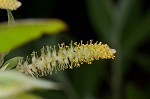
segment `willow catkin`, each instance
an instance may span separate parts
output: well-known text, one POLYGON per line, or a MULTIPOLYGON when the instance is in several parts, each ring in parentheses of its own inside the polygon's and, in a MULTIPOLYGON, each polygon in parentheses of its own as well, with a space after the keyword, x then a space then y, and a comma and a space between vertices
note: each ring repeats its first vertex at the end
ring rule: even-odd
POLYGON ((28 61, 29 61, 27 57, 26 61, 24 61, 21 59, 18 64, 16 68, 17 70, 26 74, 26 75, 30 75, 29 74, 35 77, 42 76, 49 74, 51 74, 54 72, 55 72, 66 69, 71 69, 74 67, 79 67, 80 65, 81 64, 86 63, 90 64, 93 62, 91 61, 102 59, 114 59, 116 51, 115 49, 110 49, 110 48, 107 44, 103 44, 100 42, 92 43, 92 40, 86 44, 80 43, 74 42, 76 43, 70 42, 72 43, 68 46, 67 47, 64 43, 59 45, 59 48, 57 52, 55 46, 54 47, 48 46, 45 49, 44 46, 41 50, 41 54, 39 58, 36 52, 33 52, 32 55, 32 61, 29 65, 28 61))
POLYGON ((21 6, 21 2, 20 2, 17 0, 0 0, 0 9, 6 9, 11 10, 15 10, 21 6))

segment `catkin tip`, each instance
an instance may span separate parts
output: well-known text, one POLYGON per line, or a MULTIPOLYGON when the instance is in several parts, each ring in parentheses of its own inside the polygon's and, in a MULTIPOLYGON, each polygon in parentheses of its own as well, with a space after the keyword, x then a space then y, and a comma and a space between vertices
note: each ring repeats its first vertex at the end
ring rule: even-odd
POLYGON ((0 0, 0 9, 7 9, 12 11, 13 10, 17 10, 17 8, 18 8, 22 5, 21 2, 20 2, 17 0, 0 0))

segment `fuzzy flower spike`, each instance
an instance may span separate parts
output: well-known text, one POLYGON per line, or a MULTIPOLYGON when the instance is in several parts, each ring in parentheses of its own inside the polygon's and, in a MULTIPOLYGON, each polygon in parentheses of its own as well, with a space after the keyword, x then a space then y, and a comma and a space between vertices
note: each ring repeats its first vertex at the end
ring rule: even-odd
POLYGON ((74 67, 79 67, 81 63, 82 64, 85 63, 91 64, 93 62, 91 61, 102 59, 114 59, 116 51, 115 49, 110 49, 110 48, 107 44, 103 44, 100 42, 92 43, 92 40, 89 41, 91 42, 87 42, 87 44, 80 43, 74 42, 76 43, 70 42, 72 43, 68 46, 67 47, 64 43, 59 45, 59 48, 57 52, 55 46, 54 47, 48 46, 45 49, 44 46, 41 50, 41 54, 40 57, 38 57, 36 52, 33 52, 31 56, 32 56, 32 61, 30 64, 28 63, 29 59, 27 57, 27 60, 23 62, 23 60, 20 60, 16 68, 17 70, 26 74, 27 75, 31 75, 34 77, 43 76, 48 74, 52 74, 54 72, 61 71, 59 70, 71 69, 74 67))
POLYGON ((21 6, 21 2, 20 2, 17 0, 0 0, 0 9, 14 10, 15 10, 21 6))

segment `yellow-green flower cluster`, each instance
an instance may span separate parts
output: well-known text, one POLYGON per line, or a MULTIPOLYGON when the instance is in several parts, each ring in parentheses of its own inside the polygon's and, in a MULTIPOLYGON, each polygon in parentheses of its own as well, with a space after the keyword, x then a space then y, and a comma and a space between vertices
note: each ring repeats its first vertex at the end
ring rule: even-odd
POLYGON ((21 6, 21 2, 20 2, 17 0, 0 0, 0 9, 6 9, 11 10, 15 10, 21 6))
POLYGON ((79 67, 80 65, 81 64, 86 63, 90 64, 93 62, 91 61, 102 59, 114 59, 116 51, 115 49, 110 49, 110 47, 106 44, 102 44, 101 42, 97 42, 93 44, 91 39, 91 41, 86 44, 80 43, 74 42, 76 43, 70 42, 72 43, 68 46, 67 47, 64 43, 59 45, 59 48, 57 52, 55 46, 54 47, 48 46, 45 49, 44 46, 41 50, 41 54, 40 57, 38 57, 36 52, 33 52, 31 56, 32 56, 32 62, 30 65, 28 62, 28 58, 26 61, 20 60, 20 61, 17 66, 16 69, 28 75, 29 74, 33 76, 43 76, 48 74, 52 74, 55 70, 55 72, 66 69, 71 69, 74 67, 79 67))

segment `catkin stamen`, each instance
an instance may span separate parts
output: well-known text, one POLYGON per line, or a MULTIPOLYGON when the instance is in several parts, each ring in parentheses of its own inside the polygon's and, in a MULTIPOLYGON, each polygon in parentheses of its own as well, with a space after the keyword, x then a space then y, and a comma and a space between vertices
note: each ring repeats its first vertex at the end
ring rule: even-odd
POLYGON ((0 9, 6 9, 11 10, 15 10, 21 6, 21 2, 20 2, 17 0, 0 0, 0 9))
POLYGON ((47 45, 45 49, 44 46, 41 50, 41 55, 42 56, 38 57, 36 52, 33 52, 31 55, 32 59, 30 60, 33 61, 29 64, 28 65, 28 60, 23 62, 23 60, 20 60, 16 68, 18 70, 28 75, 30 74, 31 75, 36 77, 40 76, 44 76, 48 74, 51 74, 58 71, 68 69, 73 69, 73 67, 80 67, 80 64, 86 63, 88 64, 92 64, 92 61, 102 59, 114 59, 116 51, 115 49, 110 49, 110 47, 106 44, 102 44, 100 41, 99 43, 97 42, 93 44, 91 39, 89 43, 88 41, 87 44, 83 44, 83 41, 81 41, 81 43, 74 42, 76 43, 70 42, 72 43, 68 46, 67 46, 63 43, 58 45, 58 51, 56 51, 55 45, 54 47, 48 46, 47 45))

